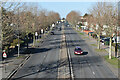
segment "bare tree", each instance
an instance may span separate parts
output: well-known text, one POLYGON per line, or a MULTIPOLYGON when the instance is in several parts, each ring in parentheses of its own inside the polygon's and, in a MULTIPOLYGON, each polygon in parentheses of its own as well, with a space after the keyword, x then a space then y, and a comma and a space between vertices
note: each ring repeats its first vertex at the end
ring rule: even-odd
MULTIPOLYGON (((108 26, 105 30, 107 34, 107 36, 111 37, 110 38, 109 47, 109 59, 111 59, 112 55, 112 38, 114 33, 118 33, 116 32, 117 28, 118 24, 117 26, 118 22, 118 13, 117 9, 118 11, 117 7, 116 7, 111 4, 106 4, 104 10, 105 8, 104 16, 105 14, 104 19, 104 21, 107 26, 108 26)), ((115 54, 114 55, 115 57, 115 54)))
MULTIPOLYGON (((1 35, 2 40, 4 40, 5 42, 3 44, 7 42, 8 41, 7 45, 8 43, 8 45, 14 40, 11 38, 14 38, 14 34, 13 36, 15 30, 17 29, 11 26, 12 23, 14 25, 15 23, 15 26, 18 26, 19 23, 19 30, 24 37, 23 36, 19 36, 23 39, 24 39, 26 35, 27 37, 26 37, 28 42, 28 40, 28 34, 31 33, 33 34, 34 42, 33 40, 33 44, 34 46, 35 38, 35 32, 40 30, 41 29, 45 29, 50 25, 53 23, 55 23, 59 18, 60 20, 60 17, 58 13, 52 11, 48 12, 48 11, 44 9, 40 10, 38 9, 37 5, 30 7, 28 3, 27 5, 24 3, 17 3, 11 2, 13 3, 6 2, 1 5, 4 6, 2 9, 1 7, 1 10, 5 10, 1 12, 4 12, 4 15, 2 15, 2 19, 0 19, 4 21, 4 24, 2 21, 2 28, 3 26, 6 27, 1 29, 3 29, 2 32, 5 33, 1 35), (3 35, 6 35, 7 37, 3 37, 3 35), (5 8, 4 8, 6 5, 8 6, 5 8), (5 38, 6 38, 7 41, 5 41, 5 38), (10 35, 10 37, 7 36, 10 35), (11 34, 8 33, 10 32, 11 34), (18 10, 19 8, 19 12, 18 10), (7 25, 9 26, 6 26, 7 25), (6 33, 8 34, 5 34, 6 33)), ((27 46, 28 44, 28 43, 27 41, 27 46)))
MULTIPOLYGON (((116 8, 110 3, 103 2, 99 2, 94 6, 93 7, 91 11, 90 9, 90 12, 93 16, 92 21, 94 22, 91 23, 92 22, 88 22, 92 24, 94 25, 92 26, 98 37, 98 49, 100 49, 100 36, 102 31, 104 30, 104 31, 108 34, 106 35, 110 37, 110 41, 109 46, 110 47, 109 50, 109 58, 110 60, 112 56, 111 49, 112 51, 111 45, 112 47, 112 41, 113 33, 115 33, 117 24, 117 19, 118 21, 117 17, 118 13, 117 15, 118 11, 117 13, 117 8, 116 8), (107 25, 107 28, 103 28, 103 25, 107 25), (97 26, 97 28, 95 24, 99 25, 97 26)), ((91 20, 87 20, 89 21, 91 20)))
POLYGON ((13 38, 14 34, 13 36, 14 32, 13 34, 14 28, 12 28, 11 23, 12 25, 13 17, 15 14, 14 13, 14 9, 15 11, 18 7, 20 3, 12 3, 8 2, 4 2, 2 3, 1 4, 1 21, 2 27, 1 25, 2 29, 1 39, 3 42, 2 43, 3 45, 2 46, 4 50, 6 47, 7 51, 9 47, 11 42, 12 42, 12 41, 14 37, 13 38))
POLYGON ((80 13, 75 11, 71 11, 70 14, 69 12, 66 18, 68 22, 75 26, 78 22, 80 19, 79 20, 80 14, 80 13))
POLYGON ((48 11, 48 16, 49 22, 50 24, 54 23, 58 20, 60 19, 60 15, 58 13, 51 11, 49 13, 48 11))
MULTIPOLYGON (((104 13, 104 7, 105 3, 101 2, 99 2, 94 6, 93 7, 90 11, 90 13, 91 13, 93 17, 91 17, 91 18, 93 22, 92 23, 92 27, 94 31, 97 35, 98 39, 97 44, 98 42, 98 49, 100 49, 100 36, 103 28, 104 22, 104 16, 103 11, 104 13)), ((91 22, 90 21, 90 23, 91 23, 91 22)))

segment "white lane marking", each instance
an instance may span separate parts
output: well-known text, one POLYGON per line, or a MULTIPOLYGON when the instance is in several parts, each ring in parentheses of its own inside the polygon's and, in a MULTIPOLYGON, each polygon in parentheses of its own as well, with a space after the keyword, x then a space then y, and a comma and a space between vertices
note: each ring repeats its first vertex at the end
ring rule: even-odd
POLYGON ((95 72, 92 73, 95 75, 95 72))
MULTIPOLYGON (((73 70, 72 65, 71 58, 69 50, 69 48, 67 48, 68 52, 68 56, 70 60, 70 66, 71 72, 72 80, 74 80, 73 70)), ((67 42, 66 44, 68 45, 67 42)))

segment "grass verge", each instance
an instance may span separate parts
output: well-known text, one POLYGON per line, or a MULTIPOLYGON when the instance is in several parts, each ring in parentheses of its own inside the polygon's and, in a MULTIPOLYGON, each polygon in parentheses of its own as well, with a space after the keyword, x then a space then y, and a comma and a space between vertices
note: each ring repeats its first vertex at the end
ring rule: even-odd
POLYGON ((96 52, 106 52, 106 50, 104 49, 95 49, 96 52))
POLYGON ((84 33, 79 33, 80 35, 84 35, 84 33))
POLYGON ((113 59, 109 59, 108 55, 106 56, 104 56, 104 58, 105 60, 116 68, 120 68, 120 60, 114 57, 111 58, 113 59))
POLYGON ((90 37, 84 36, 83 39, 86 39, 90 37))
POLYGON ((40 43, 42 41, 37 41, 37 43, 40 43))
POLYGON ((83 35, 85 34, 81 32, 77 30, 76 29, 77 33, 81 34, 79 35, 83 35))
POLYGON ((15 57, 18 59, 25 57, 23 56, 18 56, 20 57, 15 57))
POLYGON ((91 46, 98 46, 95 44, 91 44, 91 46))

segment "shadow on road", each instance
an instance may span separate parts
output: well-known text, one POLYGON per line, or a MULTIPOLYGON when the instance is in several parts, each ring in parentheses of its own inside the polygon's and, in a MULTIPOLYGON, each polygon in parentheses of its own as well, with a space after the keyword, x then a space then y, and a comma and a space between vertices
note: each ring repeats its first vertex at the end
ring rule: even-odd
POLYGON ((64 28, 64 30, 74 30, 72 28, 66 27, 68 28, 64 28))
MULTIPOLYGON (((74 43, 85 42, 85 40, 66 40, 66 43, 74 43)), ((56 44, 54 45, 59 44, 62 42, 60 41, 55 41, 57 42, 52 42, 49 44, 56 44)))
MULTIPOLYGON (((68 66, 68 62, 69 64, 68 59, 69 58, 65 58, 59 61, 55 61, 46 63, 42 62, 45 64, 39 64, 28 67, 26 67, 23 69, 21 70, 25 70, 23 71, 27 73, 22 74, 15 78, 15 80, 19 79, 23 78, 22 79, 26 77, 28 77, 32 75, 39 74, 37 73, 45 72, 43 73, 44 75, 45 73, 44 78, 48 78, 50 77, 46 75, 56 75, 58 72, 58 68, 62 67, 63 66, 68 66), (35 71, 30 71, 34 69, 36 69, 37 66, 38 70, 35 71), (29 74, 28 72, 28 70, 29 72, 30 70, 29 74)), ((88 64, 87 61, 88 61, 93 64, 95 64, 101 62, 102 62, 101 58, 97 56, 87 56, 88 52, 84 52, 84 54, 79 56, 73 57, 71 58, 72 62, 72 66, 73 64, 74 66, 73 65, 74 69, 79 69, 74 67, 79 67, 82 63, 84 65, 88 64), (86 59, 84 56, 85 54, 87 57, 86 59), (93 60, 95 61, 92 61, 93 60)), ((88 67, 90 66, 85 66, 82 68, 88 67)), ((103 64, 99 65, 102 66, 102 65, 103 64)), ((93 66, 92 64, 91 66, 93 66)))
POLYGON ((65 31, 65 35, 76 35, 78 33, 66 33, 65 31))
POLYGON ((85 52, 85 50, 82 55, 87 55, 88 53, 89 52, 85 52))
POLYGON ((49 51, 50 50, 52 49, 50 48, 32 48, 31 51, 32 54, 40 53, 49 51))

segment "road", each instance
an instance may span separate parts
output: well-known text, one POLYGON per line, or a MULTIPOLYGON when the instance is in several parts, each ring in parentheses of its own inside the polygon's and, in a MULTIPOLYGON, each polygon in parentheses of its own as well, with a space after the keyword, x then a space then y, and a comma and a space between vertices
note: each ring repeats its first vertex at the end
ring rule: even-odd
MULTIPOLYGON (((61 37, 61 31, 55 30, 54 29, 55 35, 49 35, 41 45, 41 43, 37 43, 37 46, 41 46, 32 50, 34 51, 31 53, 33 53, 31 57, 24 65, 15 75, 13 78, 19 79, 24 78, 57 78, 58 74, 58 69, 59 63, 58 65, 60 51, 61 37)), ((61 27, 61 23, 60 25, 57 26, 61 27)))
POLYGON ((65 28, 66 40, 67 44, 69 51, 69 52, 71 56, 71 60, 73 71, 74 78, 116 78, 116 77, 106 65, 101 57, 96 54, 95 54, 94 50, 91 49, 91 45, 90 47, 85 40, 81 38, 81 36, 74 31, 76 30, 71 29, 73 28, 67 27, 65 28), (74 53, 74 50, 75 46, 80 46, 84 52, 84 54, 82 55, 76 55, 72 54, 74 53))
MULTIPOLYGON (((72 67, 74 78, 116 78, 116 77, 106 65, 100 57, 96 54, 94 52, 86 42, 86 41, 79 36, 73 29, 69 27, 66 27, 64 28, 66 37, 67 48, 71 57, 70 59, 72 60, 72 67), (73 53, 75 46, 80 46, 84 51, 84 55, 74 55, 73 53)), ((25 78, 57 78, 58 76, 58 69, 61 63, 59 63, 60 50, 62 39, 61 40, 62 32, 62 31, 55 30, 55 35, 49 35, 41 45, 41 43, 37 43, 38 47, 39 45, 40 47, 33 49, 33 53, 29 60, 23 65, 13 77, 14 78, 18 79, 25 78)), ((61 24, 57 26, 61 27, 63 25, 61 24)))

